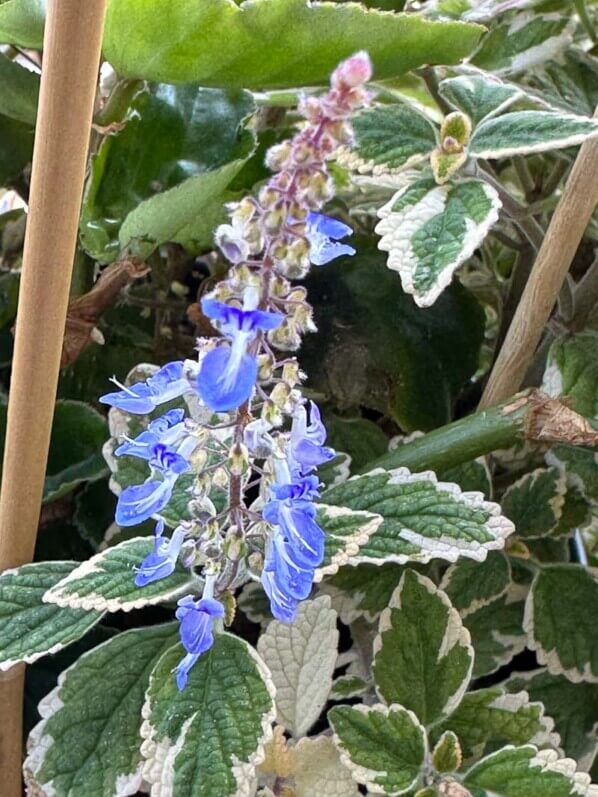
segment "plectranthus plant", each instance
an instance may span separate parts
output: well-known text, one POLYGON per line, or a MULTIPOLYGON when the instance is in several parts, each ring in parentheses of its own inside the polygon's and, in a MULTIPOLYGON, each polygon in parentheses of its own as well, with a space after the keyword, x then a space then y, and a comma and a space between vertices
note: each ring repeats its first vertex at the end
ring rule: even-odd
POLYGON ((230 265, 227 277, 201 298, 201 309, 221 336, 197 340, 197 361, 171 361, 146 380, 119 389, 101 397, 101 402, 126 413, 146 415, 180 397, 190 397, 199 403, 201 419, 186 416, 185 411, 173 408, 154 418, 140 435, 125 439, 113 453, 147 460, 149 478, 141 484, 124 488, 118 497, 115 521, 124 528, 155 518, 154 548, 136 567, 135 584, 139 589, 173 574, 179 559, 200 576, 204 586, 200 598, 187 594, 177 602, 181 641, 187 653, 176 668, 177 687, 184 689, 190 668, 213 643, 213 634, 225 614, 221 596, 249 578, 260 578, 275 618, 292 624, 300 601, 310 594, 316 569, 323 561, 325 536, 317 521, 314 500, 321 493, 316 468, 334 458, 335 450, 325 445, 326 433, 317 405, 302 396, 302 374, 294 354, 304 333, 315 330, 305 289, 293 282, 340 256, 356 252, 344 239, 353 232, 348 225, 319 211, 334 196, 334 182, 326 166, 340 145, 352 144, 351 116, 367 104, 371 96, 365 87, 372 71, 368 55, 362 51, 342 62, 332 75, 330 92, 321 97, 305 97, 298 107, 305 122, 293 138, 269 149, 265 163, 274 173, 257 195, 229 204, 230 222, 216 228, 215 242, 230 265), (166 536, 161 513, 170 502, 177 479, 191 472, 196 477, 189 490, 189 517, 166 536), (209 497, 215 475, 227 496, 218 513, 209 497))

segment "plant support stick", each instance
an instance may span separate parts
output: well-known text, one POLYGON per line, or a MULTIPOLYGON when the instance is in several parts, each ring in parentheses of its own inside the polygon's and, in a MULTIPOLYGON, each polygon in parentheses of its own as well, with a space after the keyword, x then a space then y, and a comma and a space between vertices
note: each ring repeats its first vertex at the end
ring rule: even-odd
MULTIPOLYGON (((39 518, 64 331, 98 71, 105 6, 105 0, 48 0, 42 75, 33 161, 29 210, 19 297, 0 504, 0 572, 30 561, 33 554, 39 518)), ((7 671, 0 682, 0 780, 3 797, 21 797, 21 707, 23 667, 7 671)))
POLYGON ((498 357, 493 368, 480 405, 484 408, 500 402, 518 390, 540 340, 578 246, 598 200, 598 181, 596 177, 598 162, 598 138, 585 143, 581 148, 544 238, 528 281, 498 357))

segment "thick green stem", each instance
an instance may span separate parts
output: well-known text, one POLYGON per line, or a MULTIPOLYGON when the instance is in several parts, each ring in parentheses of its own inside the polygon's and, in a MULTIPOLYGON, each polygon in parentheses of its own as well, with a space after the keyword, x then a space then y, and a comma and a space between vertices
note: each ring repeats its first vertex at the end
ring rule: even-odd
POLYGON ((368 464, 361 472, 366 472, 376 467, 391 468, 406 467, 413 471, 432 470, 436 471, 450 468, 494 451, 509 448, 521 440, 525 439, 536 442, 561 442, 583 445, 597 445, 598 433, 591 429, 585 419, 575 413, 559 400, 550 398, 539 391, 531 389, 519 393, 505 402, 478 412, 440 428, 403 445, 368 464))

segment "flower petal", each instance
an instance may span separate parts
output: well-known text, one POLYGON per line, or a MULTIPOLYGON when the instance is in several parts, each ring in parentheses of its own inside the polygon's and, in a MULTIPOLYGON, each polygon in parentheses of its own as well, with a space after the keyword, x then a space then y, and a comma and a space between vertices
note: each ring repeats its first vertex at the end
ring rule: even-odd
POLYGON ((163 509, 169 503, 176 478, 176 475, 163 481, 149 480, 142 484, 130 486, 124 489, 119 496, 116 511, 115 518, 118 525, 126 527, 135 525, 148 519, 163 509))
POLYGON ((204 357, 197 381, 197 388, 200 396, 206 405, 214 411, 221 412, 236 409, 249 399, 253 391, 257 376, 258 369, 256 359, 248 354, 244 354, 235 373, 226 375, 232 351, 229 346, 223 345, 211 351, 204 357))

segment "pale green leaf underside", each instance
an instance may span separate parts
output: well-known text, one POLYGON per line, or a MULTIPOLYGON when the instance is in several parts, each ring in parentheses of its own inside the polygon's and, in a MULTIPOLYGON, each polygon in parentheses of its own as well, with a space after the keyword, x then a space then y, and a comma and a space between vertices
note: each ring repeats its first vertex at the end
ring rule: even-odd
POLYGON ((461 556, 483 562, 489 550, 503 548, 505 539, 513 530, 512 524, 500 514, 498 505, 485 501, 480 493, 462 493, 456 484, 438 482, 432 472, 412 474, 404 467, 392 471, 376 470, 362 476, 353 477, 343 484, 326 490, 321 499, 321 503, 349 508, 355 511, 382 515, 384 521, 361 548, 353 563, 368 562, 379 564, 389 560, 401 564, 409 562, 427 562, 437 557, 454 562, 461 556))
POLYGON ((18 569, 6 571, 0 575, 0 670, 8 669, 17 662, 31 663, 45 655, 56 652, 81 637, 102 618, 101 612, 70 609, 42 603, 42 597, 46 591, 63 578, 76 566, 76 562, 55 561, 25 565, 18 569))
POLYGON ((120 75, 172 83, 196 82, 201 85, 234 88, 268 89, 323 84, 340 60, 359 50, 367 50, 375 65, 376 78, 394 77, 426 63, 455 63, 468 54, 476 44, 483 30, 480 26, 456 22, 436 23, 415 15, 398 15, 378 12, 356 4, 308 3, 304 0, 260 0, 256 2, 236 3, 229 0, 180 0, 175 4, 165 0, 112 0, 108 9, 104 39, 104 55, 120 75))
POLYGON ((528 646, 535 650, 539 662, 547 667, 552 674, 562 674, 574 682, 584 681, 598 683, 598 639, 596 635, 596 618, 598 614, 598 580, 595 574, 580 565, 546 565, 536 576, 526 603, 524 626, 528 636, 528 646))
POLYGON ((336 156, 342 165, 360 173, 386 174, 400 171, 425 159, 437 145, 437 133, 435 128, 425 116, 405 104, 376 105, 366 110, 352 120, 355 137, 354 145, 349 149, 344 149, 336 156))
POLYGON ((232 797, 237 793, 237 783, 246 782, 261 754, 263 744, 271 733, 271 724, 275 715, 273 700, 274 691, 269 673, 253 649, 242 640, 227 634, 218 634, 211 650, 201 656, 190 672, 188 684, 182 692, 177 691, 173 670, 186 651, 178 644, 162 656, 151 677, 143 713, 145 719, 141 731, 145 741, 141 750, 146 758, 143 777, 152 784, 158 794, 167 794, 173 797, 232 797))
POLYGON ((387 267, 399 273, 404 291, 413 295, 415 302, 422 307, 431 306, 451 281, 454 271, 474 253, 498 218, 498 213, 501 203, 495 190, 483 181, 474 179, 437 185, 435 180, 423 178, 401 189, 378 212, 379 220, 375 232, 381 236, 378 248, 389 253, 387 267))
POLYGON ((563 759, 553 750, 539 750, 531 744, 521 747, 507 747, 487 757, 473 766, 465 776, 464 783, 470 789, 474 789, 476 797, 523 797, 527 795, 540 797, 598 797, 598 786, 592 786, 588 775, 576 771, 575 762, 570 759, 563 759))
POLYGON ((328 698, 337 657, 338 633, 336 626, 337 614, 330 607, 329 596, 322 596, 312 601, 304 601, 300 604, 296 619, 290 624, 273 620, 259 639, 257 649, 263 661, 271 673, 276 692, 277 721, 298 738, 305 735, 321 714, 328 698))
POLYGON ((373 670, 378 694, 388 704, 397 703, 413 711, 423 725, 428 726, 455 710, 468 686, 472 671, 474 655, 469 636, 459 616, 444 593, 434 586, 432 581, 407 569, 392 597, 388 608, 384 610, 380 618, 379 633, 374 642, 374 657, 373 670))
POLYGON ((557 338, 551 346, 543 381, 543 388, 549 395, 556 396, 565 395, 573 397, 575 410, 586 417, 598 419, 598 331, 588 330, 577 334, 557 338))
POLYGON ((475 126, 485 118, 499 114, 516 101, 524 96, 523 91, 516 86, 503 83, 489 75, 476 75, 464 75, 444 80, 439 84, 439 92, 453 107, 466 113, 475 126))
POLYGON ((135 569, 153 549, 153 537, 136 537, 102 551, 87 561, 81 564, 49 590, 44 597, 45 602, 74 608, 93 609, 99 611, 128 611, 172 599, 193 586, 193 579, 188 571, 179 564, 171 575, 142 587, 137 587, 134 582, 135 569))
POLYGON ((359 705, 352 707, 344 706, 331 709, 328 716, 334 732, 334 740, 341 754, 341 760, 350 770, 356 781, 367 786, 371 791, 388 795, 403 795, 415 786, 425 759, 427 748, 425 732, 414 714, 400 706, 385 707, 380 705, 369 707, 359 705))
POLYGON ((508 557, 501 551, 496 551, 489 554, 486 560, 482 563, 464 559, 448 568, 444 575, 440 585, 453 605, 463 617, 474 612, 505 594, 511 582, 511 570, 508 557))
POLYGON ((534 11, 522 13, 492 27, 471 59, 475 65, 496 74, 518 73, 531 68, 553 57, 566 47, 571 40, 571 26, 569 15, 557 13, 551 14, 540 14, 534 11))
POLYGON ((547 111, 519 111, 484 120, 474 132, 469 147, 469 156, 491 159, 500 158, 517 154, 521 155, 578 145, 598 134, 598 120, 562 113, 547 111))
POLYGON ((296 797, 360 797, 358 784, 352 779, 350 771, 341 763, 338 750, 329 736, 321 736, 301 739, 294 749, 296 768, 294 776, 296 797))
POLYGON ((25 771, 29 789, 43 788, 47 794, 75 797, 83 793, 97 797, 112 797, 116 794, 134 794, 141 786, 141 710, 150 674, 159 657, 176 642, 178 628, 176 622, 164 625, 132 630, 118 635, 80 657, 75 664, 61 674, 58 686, 41 701, 39 708, 42 719, 31 733, 25 771))
POLYGON ((554 724, 551 718, 544 716, 544 706, 539 702, 530 702, 528 694, 523 691, 508 695, 503 688, 496 686, 466 693, 459 706, 441 726, 434 729, 435 735, 447 729, 452 730, 459 738, 465 760, 479 757, 493 748, 507 744, 521 745, 531 743, 543 746, 549 744, 558 745, 559 738, 553 731, 554 724))
POLYGON ((502 510, 514 522, 517 535, 525 539, 542 537, 551 533, 557 526, 561 516, 565 500, 566 480, 556 467, 537 469, 521 478, 508 488, 501 501, 502 510))

